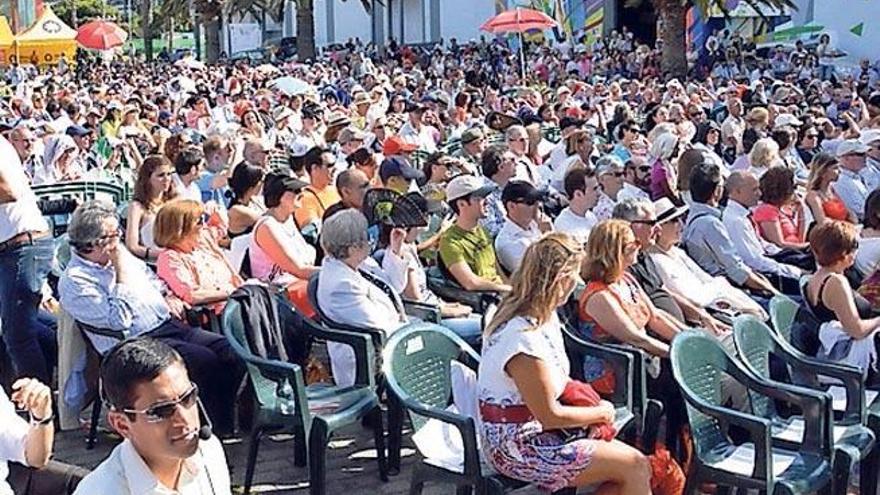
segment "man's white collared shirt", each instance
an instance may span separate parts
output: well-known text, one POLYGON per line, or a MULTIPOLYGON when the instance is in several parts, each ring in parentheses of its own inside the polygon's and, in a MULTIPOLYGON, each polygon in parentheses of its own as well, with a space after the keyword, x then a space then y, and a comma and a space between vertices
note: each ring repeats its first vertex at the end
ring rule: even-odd
POLYGON ((542 234, 536 222, 532 221, 528 229, 523 229, 508 218, 495 240, 494 244, 498 260, 502 267, 509 272, 512 273, 517 269, 528 247, 540 238, 542 234))
POLYGON ((231 485, 224 450, 219 440, 212 436, 209 440, 200 441, 199 450, 191 457, 184 460, 178 483, 177 489, 168 488, 159 482, 129 440, 125 440, 113 450, 108 458, 81 481, 73 495, 96 495, 100 494, 133 495, 231 495, 231 485))

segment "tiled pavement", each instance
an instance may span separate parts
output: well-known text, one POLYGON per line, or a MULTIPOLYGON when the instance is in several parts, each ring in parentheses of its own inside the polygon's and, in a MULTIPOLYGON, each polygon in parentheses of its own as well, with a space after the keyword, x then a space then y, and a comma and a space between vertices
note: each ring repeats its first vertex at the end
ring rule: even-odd
MULTIPOLYGON (((352 427, 331 439, 327 465, 327 494, 408 494, 411 468, 416 461, 408 437, 404 443, 404 453, 400 474, 389 478, 387 484, 379 480, 371 432, 359 427, 352 427)), ((308 468, 295 467, 293 463, 293 441, 288 437, 279 435, 275 437, 264 437, 261 444, 255 477, 255 487, 252 493, 287 494, 308 494, 308 468)), ((94 469, 120 440, 108 434, 100 435, 98 443, 93 450, 85 450, 85 430, 61 432, 56 435, 56 460, 94 469)), ((240 487, 243 482, 247 455, 248 441, 246 437, 225 442, 225 448, 234 487, 240 487)), ((423 493, 427 495, 455 494, 454 486, 446 485, 427 485, 423 493)), ((518 495, 540 493, 532 489, 527 488, 514 492, 518 495)), ((240 489, 233 493, 241 493, 240 489)))

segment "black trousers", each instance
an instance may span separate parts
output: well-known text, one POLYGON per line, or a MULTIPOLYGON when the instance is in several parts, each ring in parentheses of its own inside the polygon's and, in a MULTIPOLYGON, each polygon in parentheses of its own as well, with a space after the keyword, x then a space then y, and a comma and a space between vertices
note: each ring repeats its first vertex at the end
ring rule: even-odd
POLYGON ((16 495, 69 495, 73 493, 81 480, 89 473, 87 469, 55 461, 50 461, 43 469, 30 468, 14 462, 9 462, 9 476, 7 480, 16 495))
POLYGON ((199 386, 200 395, 216 432, 227 433, 233 431, 233 411, 237 390, 245 371, 244 363, 234 352, 224 336, 201 329, 191 328, 180 322, 173 320, 168 320, 157 328, 147 333, 147 336, 160 340, 176 350, 181 356, 186 364, 191 379, 199 386))
POLYGON ((784 248, 778 254, 768 256, 778 262, 798 267, 809 272, 812 272, 816 270, 815 258, 811 251, 807 249, 796 249, 784 248))

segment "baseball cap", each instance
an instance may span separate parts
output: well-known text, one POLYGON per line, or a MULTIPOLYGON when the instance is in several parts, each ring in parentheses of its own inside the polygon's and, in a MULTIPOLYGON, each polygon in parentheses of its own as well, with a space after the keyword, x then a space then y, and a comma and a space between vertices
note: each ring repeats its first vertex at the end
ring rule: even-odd
POLYGON ((275 169, 265 177, 263 187, 263 193, 264 197, 279 197, 285 192, 289 191, 297 193, 307 186, 307 183, 296 178, 289 170, 281 169, 275 169))
POLYGON ((585 122, 584 120, 569 116, 565 116, 560 119, 559 124, 560 130, 563 130, 569 127, 579 127, 583 126, 585 122))
POLYGON ((484 137, 482 130, 478 127, 471 127, 466 130, 462 133, 461 140, 461 144, 468 144, 484 137))
POLYGON ((862 154, 867 153, 868 147, 860 141, 855 139, 850 139, 842 142, 837 146, 836 153, 837 157, 842 157, 851 154, 862 154))
POLYGON ((423 178, 422 172, 410 165, 405 158, 398 156, 389 156, 382 161, 379 170, 379 174, 382 181, 386 182, 390 177, 399 176, 409 180, 419 180, 423 178))
POLYGON ((513 202, 517 202, 534 203, 539 201, 544 195, 533 185, 526 181, 510 181, 503 189, 501 197, 502 203, 513 202))
POLYGON ((777 129, 788 126, 797 128, 804 124, 794 115, 790 113, 784 113, 777 116, 774 121, 774 128, 777 129))
POLYGON ((408 101, 405 106, 405 112, 422 112, 427 108, 419 103, 413 101, 408 101))
POLYGON ((486 185, 484 181, 472 175, 461 175, 451 180, 446 187, 446 196, 447 202, 451 202, 455 200, 469 195, 473 195, 479 197, 484 197, 489 195, 495 189, 491 186, 486 185))
POLYGON ((79 125, 70 125, 66 130, 66 135, 73 137, 79 137, 91 134, 92 132, 91 130, 79 125))
POLYGON ((417 150, 418 146, 414 144, 406 142, 403 138, 397 135, 388 137, 384 142, 382 152, 386 156, 399 155, 404 152, 411 152, 417 150))
POLYGON ((353 141, 364 141, 366 136, 363 132, 358 129, 354 127, 349 126, 341 130, 336 140, 341 144, 346 144, 353 141))
POLYGON ((622 171, 624 168, 624 163, 615 155, 605 155, 598 160, 596 164, 596 177, 616 171, 622 171))
POLYGON ((859 140, 862 144, 868 145, 873 142, 880 141, 880 129, 871 129, 863 131, 862 130, 859 140))

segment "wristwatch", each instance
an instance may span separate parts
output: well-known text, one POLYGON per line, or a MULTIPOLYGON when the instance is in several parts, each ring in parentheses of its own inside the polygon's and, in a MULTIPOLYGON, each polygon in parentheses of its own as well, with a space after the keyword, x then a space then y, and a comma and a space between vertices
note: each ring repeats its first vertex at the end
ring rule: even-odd
POLYGON ((49 414, 46 418, 40 419, 36 418, 33 414, 30 414, 30 425, 41 426, 47 425, 52 423, 54 419, 54 412, 49 414))

